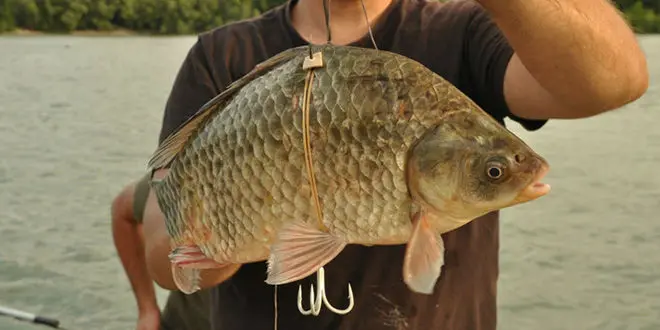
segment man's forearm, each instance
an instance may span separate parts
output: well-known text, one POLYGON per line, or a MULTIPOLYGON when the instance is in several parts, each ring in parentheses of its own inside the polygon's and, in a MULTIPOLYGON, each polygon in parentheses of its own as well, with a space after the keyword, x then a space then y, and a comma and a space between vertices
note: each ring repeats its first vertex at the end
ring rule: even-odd
MULTIPOLYGON (((135 233, 128 234, 129 231, 119 230, 115 230, 113 235, 119 256, 135 295, 139 311, 158 309, 153 283, 146 266, 146 261, 144 255, 144 248, 140 241, 140 237, 135 233)), ((117 225, 112 228, 117 228, 117 225)))
MULTIPOLYGON (((132 213, 125 207, 130 204, 130 200, 125 196, 120 196, 113 206, 112 213, 112 225, 113 239, 120 259, 135 295, 138 308, 141 313, 159 311, 156 298, 153 283, 147 270, 145 258, 143 241, 138 226, 132 222, 132 213)), ((126 195, 128 192, 122 193, 126 195)))
POLYGON ((616 8, 605 0, 477 0, 487 9, 510 43, 526 68, 539 83, 559 101, 572 108, 586 108, 595 113, 615 108, 635 99, 647 89, 648 75, 645 58, 637 42, 634 34, 616 8))

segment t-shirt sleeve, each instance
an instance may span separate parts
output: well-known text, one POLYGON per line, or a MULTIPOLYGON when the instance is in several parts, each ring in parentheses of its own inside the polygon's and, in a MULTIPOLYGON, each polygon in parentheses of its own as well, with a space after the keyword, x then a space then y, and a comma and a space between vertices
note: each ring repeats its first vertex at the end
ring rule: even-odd
POLYGON ((466 41, 467 63, 469 67, 470 79, 475 87, 475 102, 488 105, 488 112, 497 119, 502 120, 507 117, 519 123, 528 130, 537 130, 545 124, 548 120, 532 120, 520 118, 511 113, 504 97, 504 76, 509 62, 514 52, 512 48, 499 28, 491 18, 489 13, 480 5, 474 4, 471 17, 467 27, 466 41))
POLYGON ((159 136, 159 144, 182 125, 187 120, 191 117, 207 102, 219 93, 220 89, 214 81, 211 70, 201 39, 199 37, 197 42, 192 46, 182 64, 175 79, 174 83, 166 104, 161 129, 159 136))

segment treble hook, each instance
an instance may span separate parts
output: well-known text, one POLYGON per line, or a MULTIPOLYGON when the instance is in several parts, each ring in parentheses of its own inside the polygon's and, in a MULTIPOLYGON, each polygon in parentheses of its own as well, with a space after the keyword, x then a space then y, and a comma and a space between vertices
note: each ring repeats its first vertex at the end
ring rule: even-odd
POLYGON ((325 278, 324 269, 322 266, 317 273, 317 284, 316 295, 314 292, 314 284, 311 285, 310 298, 310 310, 305 310, 302 305, 302 286, 299 286, 297 305, 301 314, 306 315, 312 314, 315 316, 319 315, 323 303, 330 311, 331 311, 337 314, 341 314, 343 315, 348 313, 354 308, 354 298, 352 288, 349 282, 348 287, 348 295, 349 303, 348 307, 342 310, 333 307, 328 301, 325 292, 325 278))

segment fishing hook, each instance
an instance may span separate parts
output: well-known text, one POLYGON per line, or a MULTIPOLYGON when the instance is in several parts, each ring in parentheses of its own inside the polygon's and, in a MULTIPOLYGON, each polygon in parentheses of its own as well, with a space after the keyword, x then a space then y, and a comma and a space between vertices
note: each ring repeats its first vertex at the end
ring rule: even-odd
POLYGON ((301 314, 306 315, 312 314, 315 316, 319 315, 322 305, 324 305, 331 311, 337 314, 345 315, 353 309, 354 305, 354 298, 352 288, 349 282, 348 287, 348 293, 349 305, 344 309, 337 309, 330 304, 325 293, 325 272, 322 266, 317 272, 317 284, 316 293, 314 293, 314 284, 311 285, 310 296, 310 310, 305 310, 302 305, 302 286, 299 286, 297 305, 301 314))

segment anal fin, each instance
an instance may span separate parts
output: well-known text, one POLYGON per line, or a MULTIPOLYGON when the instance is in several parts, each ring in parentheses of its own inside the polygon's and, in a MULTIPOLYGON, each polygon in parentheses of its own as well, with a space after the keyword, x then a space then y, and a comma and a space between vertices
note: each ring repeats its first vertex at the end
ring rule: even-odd
POLYGON ((173 279, 178 289, 184 293, 188 294, 192 294, 200 289, 201 273, 201 269, 212 269, 225 267, 226 265, 219 263, 208 257, 195 245, 185 245, 173 249, 169 256, 171 263, 173 279))
POLYGON ((186 294, 191 294, 199 290, 200 290, 201 275, 200 269, 194 268, 183 268, 176 265, 172 264, 172 273, 174 282, 179 290, 186 294))
POLYGON ((292 282, 306 277, 312 274, 336 257, 344 248, 347 244, 343 239, 326 232, 322 231, 313 225, 301 222, 293 222, 282 227, 278 234, 277 239, 271 247, 271 252, 268 261, 268 276, 265 282, 272 285, 280 285, 292 282))
POLYGON ((436 283, 440 276, 442 267, 444 263, 444 244, 441 236, 433 231, 423 213, 418 213, 413 220, 413 230, 411 238, 407 244, 403 268, 403 275, 404 281, 410 289, 418 293, 428 294, 432 294, 436 283))

